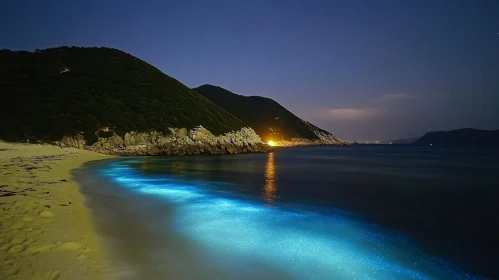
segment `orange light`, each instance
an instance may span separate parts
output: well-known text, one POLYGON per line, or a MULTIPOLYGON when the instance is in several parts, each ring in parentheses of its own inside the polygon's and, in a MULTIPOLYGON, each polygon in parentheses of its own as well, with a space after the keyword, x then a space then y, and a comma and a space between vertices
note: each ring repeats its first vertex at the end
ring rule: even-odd
POLYGON ((268 144, 270 146, 275 146, 275 145, 274 141, 268 141, 267 145, 268 144))
POLYGON ((274 162, 274 154, 269 152, 267 162, 265 168, 265 183, 263 191, 263 196, 268 203, 267 205, 270 206, 273 204, 274 200, 278 199, 277 195, 276 178, 274 162))

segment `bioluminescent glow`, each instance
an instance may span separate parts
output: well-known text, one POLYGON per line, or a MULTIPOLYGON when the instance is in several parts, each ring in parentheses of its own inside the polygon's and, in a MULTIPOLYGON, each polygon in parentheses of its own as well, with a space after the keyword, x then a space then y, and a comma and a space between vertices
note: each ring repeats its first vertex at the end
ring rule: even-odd
POLYGON ((148 177, 127 166, 126 162, 114 162, 103 170, 104 174, 122 187, 144 195, 152 195, 156 198, 164 199, 176 207, 174 220, 177 231, 216 255, 227 256, 231 259, 256 259, 278 269, 285 271, 297 279, 477 279, 440 259, 426 254, 411 244, 407 238, 332 210, 323 211, 313 210, 304 205, 267 205, 273 201, 274 189, 273 157, 268 157, 263 201, 254 201, 233 195, 225 195, 213 190, 208 184, 202 185, 161 177, 148 177))

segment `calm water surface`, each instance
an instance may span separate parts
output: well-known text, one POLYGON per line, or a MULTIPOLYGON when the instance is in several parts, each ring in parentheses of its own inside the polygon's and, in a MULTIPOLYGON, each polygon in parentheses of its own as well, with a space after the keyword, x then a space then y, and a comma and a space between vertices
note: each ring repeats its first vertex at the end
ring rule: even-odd
POLYGON ((438 149, 380 145, 375 146, 295 148, 281 150, 268 154, 251 154, 228 156, 145 157, 115 159, 87 165, 75 172, 112 262, 109 275, 121 279, 464 279, 499 278, 499 238, 499 152, 438 149))

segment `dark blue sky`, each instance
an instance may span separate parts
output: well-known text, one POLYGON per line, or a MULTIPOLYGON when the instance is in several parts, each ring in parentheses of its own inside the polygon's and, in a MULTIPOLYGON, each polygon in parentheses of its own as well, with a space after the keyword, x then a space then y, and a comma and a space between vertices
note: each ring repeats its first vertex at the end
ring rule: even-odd
POLYGON ((32 50, 63 45, 92 46, 106 46, 121 49, 146 61, 190 87, 207 83, 221 86, 237 93, 271 97, 301 117, 314 123, 347 140, 376 140, 419 136, 428 130, 445 130, 466 127, 499 129, 499 0, 453 0, 335 1, 293 0, 271 1, 96 1, 26 1, 18 0, 0 2, 0 48, 32 50))

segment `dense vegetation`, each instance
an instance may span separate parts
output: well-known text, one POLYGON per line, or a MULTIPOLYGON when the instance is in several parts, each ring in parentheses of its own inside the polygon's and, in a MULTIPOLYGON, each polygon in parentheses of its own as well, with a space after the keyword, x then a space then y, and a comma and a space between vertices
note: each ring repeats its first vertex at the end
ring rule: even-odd
POLYGON ((119 134, 131 131, 145 131, 149 130, 166 131, 168 127, 191 127, 202 125, 214 133, 218 134, 238 129, 244 126, 243 122, 184 85, 145 62, 124 52, 115 49, 99 48, 60 47, 32 52, 20 51, 0 50, 0 138, 7 140, 59 140, 62 136, 82 133, 91 143, 96 137, 96 132, 103 127, 107 127, 119 134))
POLYGON ((467 128, 463 129, 448 131, 443 131, 429 132, 414 143, 418 145, 430 145, 438 147, 467 148, 499 148, 499 130, 483 130, 467 128))
POLYGON ((296 138, 317 139, 317 135, 313 131, 318 131, 329 134, 329 133, 309 123, 304 121, 273 100, 268 98, 256 96, 244 96, 233 93, 220 87, 209 85, 202 85, 194 90, 235 116, 242 120, 249 125, 262 137, 264 141, 296 138))

